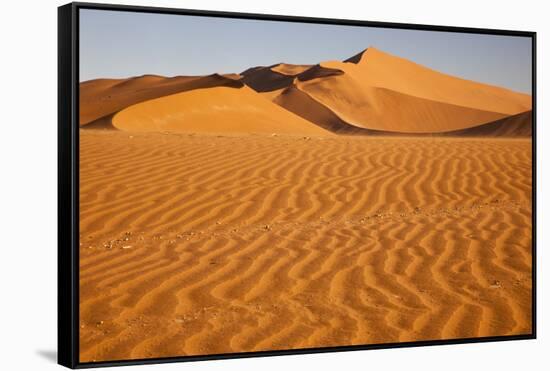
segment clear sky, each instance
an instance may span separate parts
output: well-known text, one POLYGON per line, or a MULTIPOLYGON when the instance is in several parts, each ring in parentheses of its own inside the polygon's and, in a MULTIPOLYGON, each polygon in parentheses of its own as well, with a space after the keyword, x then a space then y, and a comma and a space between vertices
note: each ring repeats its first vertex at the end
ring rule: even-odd
POLYGON ((503 36, 349 26, 313 24, 144 13, 81 9, 80 14, 80 82, 97 78, 117 78, 151 74, 167 76, 241 72, 249 67, 279 63, 312 64, 329 60, 343 60, 370 46, 413 61, 442 72, 531 94, 531 39, 526 37, 503 36))

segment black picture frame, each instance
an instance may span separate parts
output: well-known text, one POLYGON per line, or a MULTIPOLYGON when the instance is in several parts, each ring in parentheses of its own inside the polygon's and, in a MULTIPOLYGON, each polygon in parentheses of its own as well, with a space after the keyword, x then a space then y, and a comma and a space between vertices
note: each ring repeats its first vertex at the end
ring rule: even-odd
POLYGON ((536 201, 536 125, 537 117, 536 98, 537 94, 536 73, 536 32, 473 28, 336 19, 212 11, 75 2, 58 7, 58 363, 69 368, 83 368, 221 359, 270 356, 392 348, 534 339, 536 338, 536 201), (79 167, 79 127, 78 123, 79 103, 79 13, 81 9, 152 13, 277 21, 340 25, 364 26, 384 28, 498 35, 530 37, 532 44, 532 107, 533 111, 532 130, 532 179, 533 183, 532 192, 533 207, 532 220, 532 333, 523 335, 499 336, 362 345, 252 352, 171 357, 92 362, 79 362, 79 167))

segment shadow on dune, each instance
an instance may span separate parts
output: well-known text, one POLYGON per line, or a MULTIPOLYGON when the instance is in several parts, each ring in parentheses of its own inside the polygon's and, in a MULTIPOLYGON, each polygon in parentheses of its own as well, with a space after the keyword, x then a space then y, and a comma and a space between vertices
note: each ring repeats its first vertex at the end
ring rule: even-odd
MULTIPOLYGON (((225 87, 238 89, 242 88, 246 85, 240 80, 240 76, 235 74, 227 75, 214 74, 196 78, 190 78, 184 82, 172 85, 168 81, 175 79, 182 79, 182 77, 176 77, 168 79, 164 78, 164 83, 157 82, 152 86, 146 89, 134 90, 137 88, 129 84, 123 85, 130 91, 126 92, 127 97, 120 99, 105 115, 97 114, 98 118, 84 123, 81 122, 81 127, 88 129, 96 129, 104 130, 109 129, 118 130, 113 126, 112 121, 113 116, 118 112, 132 105, 146 101, 184 92, 215 87, 225 87), (167 84, 170 88, 164 88, 167 84)), ((115 85, 120 87, 121 84, 115 85)))
POLYGON ((460 136, 499 137, 532 137, 532 110, 518 114, 510 116, 496 121, 480 125, 472 128, 444 133, 440 135, 455 136, 460 136))
POLYGON ((179 76, 170 78, 154 75, 147 75, 126 79, 100 79, 80 83, 80 126, 89 129, 135 129, 137 125, 118 126, 119 113, 131 110, 135 113, 125 118, 150 131, 160 130, 177 131, 192 128, 201 132, 207 127, 214 129, 213 120, 228 123, 229 114, 234 122, 219 126, 220 130, 234 130, 245 133, 263 132, 275 122, 273 134, 292 123, 301 128, 309 127, 313 132, 321 130, 340 135, 437 137, 444 136, 473 137, 528 137, 532 135, 531 96, 447 75, 371 47, 341 62, 331 61, 310 65, 280 63, 268 66, 252 67, 238 74, 213 74, 206 76, 179 76), (242 89, 238 92, 203 91, 173 99, 176 94, 218 87, 242 89), (254 117, 262 117, 264 125, 251 125, 254 117), (168 100, 173 106, 167 107, 168 100))
POLYGON ((105 87, 93 85, 106 84, 105 80, 98 80, 81 83, 80 90, 80 127, 93 124, 97 127, 104 125, 106 119, 121 110, 135 104, 165 96, 198 89, 217 87, 241 88, 245 85, 236 74, 221 75, 216 73, 210 75, 197 77, 183 76, 168 78, 146 75, 126 80, 105 87))

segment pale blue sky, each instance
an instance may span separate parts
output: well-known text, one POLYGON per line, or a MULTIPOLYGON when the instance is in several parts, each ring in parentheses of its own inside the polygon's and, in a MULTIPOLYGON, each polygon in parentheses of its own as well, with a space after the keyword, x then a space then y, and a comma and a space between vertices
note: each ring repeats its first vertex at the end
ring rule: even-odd
POLYGON ((80 12, 80 82, 97 78, 117 78, 151 74, 167 76, 241 72, 249 67, 279 63, 312 64, 328 60, 343 60, 370 46, 374 46, 382 50, 411 60, 442 72, 531 94, 531 39, 527 37, 473 34, 366 27, 251 20, 83 9, 80 12))

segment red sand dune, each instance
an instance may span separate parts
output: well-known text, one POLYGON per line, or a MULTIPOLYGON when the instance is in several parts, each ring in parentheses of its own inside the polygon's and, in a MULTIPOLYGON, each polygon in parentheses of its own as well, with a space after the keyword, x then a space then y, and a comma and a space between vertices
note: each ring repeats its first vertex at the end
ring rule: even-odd
MULTIPOLYGON (((298 89, 328 109, 341 120, 356 127, 392 133, 420 134, 425 133, 441 133, 462 130, 492 122, 531 110, 531 97, 504 89, 453 77, 431 70, 406 60, 389 55, 370 47, 367 51, 345 62, 330 62, 322 63, 297 76, 289 88, 298 89)), ((303 112, 306 108, 300 107, 302 112, 296 112, 295 105, 287 99, 276 99, 274 101, 286 108, 305 117, 311 116, 311 112, 303 112)), ((322 126, 326 126, 326 122, 318 122, 322 126)), ((505 130, 499 131, 511 133, 505 130)))
POLYGON ((443 133, 443 134, 459 136, 493 136, 516 137, 532 137, 532 111, 522 113, 507 117, 497 121, 481 125, 476 127, 453 132, 443 133))
POLYGON ((272 91, 289 86, 292 82, 295 76, 307 70, 312 66, 308 65, 300 65, 282 64, 283 63, 265 67, 254 67, 241 72, 243 82, 258 92, 272 91))
POLYGON ((81 83, 81 103, 80 124, 90 127, 114 127, 124 130, 157 130, 178 131, 260 133, 328 134, 326 130, 339 134, 394 135, 531 136, 531 96, 506 89, 447 75, 371 47, 343 62, 332 61, 311 65, 280 64, 250 68, 238 74, 193 77, 183 76, 169 78, 149 75, 123 80, 95 80, 81 83))
POLYGON ((207 76, 180 76, 169 78, 159 76, 147 75, 126 79, 101 79, 84 82, 80 84, 80 125, 82 126, 115 113, 128 106, 148 100, 184 91, 215 86, 232 85, 240 76, 235 74, 223 75, 214 74, 207 76))
POLYGON ((320 127, 265 99, 248 87, 235 80, 232 86, 224 85, 193 90, 154 99, 139 103, 124 109, 113 116, 112 123, 115 128, 130 131, 174 131, 220 133, 277 133, 303 135, 329 135, 330 133, 320 127))

